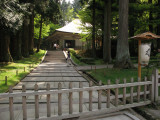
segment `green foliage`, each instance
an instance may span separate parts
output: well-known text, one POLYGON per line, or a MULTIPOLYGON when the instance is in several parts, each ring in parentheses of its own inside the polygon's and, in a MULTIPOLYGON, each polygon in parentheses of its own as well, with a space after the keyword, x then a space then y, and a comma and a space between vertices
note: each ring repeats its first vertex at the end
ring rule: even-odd
POLYGON ((68 3, 64 0, 63 0, 60 6, 62 15, 62 17, 60 21, 60 24, 63 26, 72 21, 74 16, 72 15, 74 15, 74 11, 73 10, 75 9, 73 9, 71 4, 70 3, 69 1, 68 3))
POLYGON ((0 26, 3 26, 4 29, 9 31, 13 31, 12 32, 20 29, 23 24, 23 19, 25 15, 25 14, 29 14, 28 9, 30 4, 28 3, 21 3, 17 0, 3 0, 1 1, 0 2, 0 26))
POLYGON ((50 26, 50 30, 49 35, 50 35, 57 29, 61 27, 59 24, 55 24, 51 23, 48 25, 50 26))
MULTIPOLYGON (((85 44, 88 50, 89 49, 90 49, 92 38, 92 5, 93 7, 92 2, 89 2, 88 5, 87 5, 82 9, 79 11, 78 15, 77 15, 82 22, 82 24, 83 28, 81 28, 84 32, 84 34, 80 34, 81 38, 82 41, 86 41, 86 44, 85 44)), ((100 36, 102 36, 103 22, 103 6, 104 8, 103 2, 97 1, 96 2, 96 10, 95 17, 96 15, 95 19, 96 17, 95 24, 95 31, 96 31, 95 33, 96 39, 101 39, 100 36)))
MULTIPOLYGON (((160 13, 160 9, 157 5, 157 0, 152 0, 152 3, 148 3, 148 0, 141 0, 138 2, 134 3, 130 3, 129 6, 130 7, 129 10, 130 14, 129 15, 129 23, 130 25, 134 25, 135 29, 135 34, 138 34, 144 32, 149 31, 149 25, 152 25, 154 29, 157 25, 158 24, 160 24, 160 20, 156 18, 158 17, 156 16, 160 13), (150 19, 148 18, 152 17, 152 19, 150 19), (150 13, 151 11, 151 15, 150 13)), ((155 32, 157 31, 153 31, 151 32, 155 32)))
MULTIPOLYGON (((36 15, 36 17, 34 19, 34 26, 35 24, 34 29, 34 38, 39 39, 39 35, 40 23, 40 19, 41 19, 40 15, 36 15)), ((45 21, 42 25, 42 33, 41 38, 43 38, 49 35, 50 29, 50 25, 45 23, 45 21)))
MULTIPOLYGON (((41 37, 42 39, 48 36, 53 33, 56 29, 60 28, 61 27, 57 24, 53 24, 53 23, 49 21, 45 21, 44 23, 43 21, 42 28, 42 36, 41 37)), ((41 16, 38 14, 37 14, 34 19, 34 37, 35 39, 39 39, 39 35, 40 25, 41 16)))
POLYGON ((92 52, 93 51, 86 49, 88 50, 79 50, 69 49, 71 54, 72 59, 76 64, 81 65, 99 65, 104 64, 103 60, 101 59, 96 59, 92 58, 91 54, 92 52))
POLYGON ((73 8, 74 19, 76 16, 77 13, 78 15, 78 11, 82 9, 82 7, 80 1, 81 0, 74 0, 73 5, 72 4, 73 8))
POLYGON ((36 6, 35 4, 35 9, 36 13, 40 14, 41 16, 42 14, 42 18, 46 21, 49 20, 54 23, 58 23, 59 19, 61 16, 60 12, 60 8, 58 4, 53 0, 38 0, 35 2, 36 6))

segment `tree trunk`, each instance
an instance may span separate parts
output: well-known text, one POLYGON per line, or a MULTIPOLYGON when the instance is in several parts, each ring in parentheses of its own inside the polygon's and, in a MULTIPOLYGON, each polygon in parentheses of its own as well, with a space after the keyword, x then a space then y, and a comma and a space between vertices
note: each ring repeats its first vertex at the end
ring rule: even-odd
POLYGON ((17 60, 23 59, 22 58, 21 48, 22 42, 22 34, 21 30, 19 31, 18 31, 16 36, 17 38, 17 55, 16 56, 17 60))
POLYGON ((0 33, 0 62, 13 62, 12 56, 11 56, 9 47, 10 43, 10 35, 7 31, 7 33, 3 31, 5 30, 1 30, 0 33))
MULTIPOLYGON (((150 21, 149 27, 149 31, 152 32, 153 32, 153 25, 151 23, 152 19, 153 21, 152 10, 150 8, 149 17, 149 23, 150 21)), ((152 0, 148 0, 148 3, 151 4, 152 4, 152 0)))
POLYGON ((93 6, 92 19, 92 27, 93 25, 92 34, 92 54, 94 58, 96 57, 96 53, 95 42, 95 0, 93 0, 93 6))
POLYGON ((103 44, 103 58, 104 62, 108 62, 107 63, 111 62, 111 38, 110 40, 111 32, 111 0, 107 0, 109 1, 105 1, 104 14, 104 35, 103 39, 104 37, 103 44))
POLYGON ((13 59, 18 60, 22 59, 21 48, 21 32, 19 31, 15 34, 17 35, 12 35, 11 40, 10 48, 11 54, 13 58, 13 59))
MULTIPOLYGON (((132 17, 130 20, 129 18, 129 37, 133 37, 135 32, 135 24, 134 26, 135 21, 132 17)), ((136 46, 137 41, 133 40, 132 40, 130 44, 133 44, 129 47, 131 48, 129 49, 133 51, 131 53, 135 54, 137 52, 135 51, 136 49, 137 44, 136 46)), ((129 15, 132 15, 135 11, 132 9, 129 10, 129 15)), ((136 0, 129 0, 129 3, 136 3, 136 0)))
POLYGON ((22 56, 24 57, 28 57, 29 55, 28 45, 29 39, 29 27, 28 23, 29 25, 29 20, 27 19, 24 20, 23 28, 22 41, 22 56))
MULTIPOLYGON (((129 24, 129 37, 130 37, 134 36, 135 28, 134 24, 132 23, 135 22, 133 19, 130 19, 129 24), (131 22, 130 23, 130 21, 131 21, 131 22)), ((129 16, 131 13, 131 15, 135 12, 132 8, 130 11, 129 9, 129 16)), ((136 3, 136 0, 129 0, 129 3, 136 3)))
POLYGON ((116 57, 116 61, 114 65, 115 68, 132 68, 133 66, 132 62, 131 64, 129 49, 128 38, 128 7, 129 1, 127 0, 119 0, 119 16, 118 31, 117 49, 116 57))
MULTIPOLYGON (((157 32, 156 30, 157 33, 155 34, 160 35, 160 23, 158 23, 157 26, 157 32)), ((157 49, 160 49, 160 39, 157 39, 157 49)), ((158 12, 157 14, 157 20, 159 20, 160 18, 160 14, 158 12)), ((160 0, 158 0, 158 2, 157 6, 160 6, 160 0)))
POLYGON ((35 52, 39 52, 40 48, 41 40, 42 28, 43 19, 42 18, 42 14, 41 16, 40 25, 39 38, 37 46, 37 51, 35 52))
POLYGON ((18 47, 17 44, 17 39, 15 34, 17 33, 13 33, 11 36, 10 43, 10 51, 13 59, 16 60, 16 52, 17 54, 16 48, 18 47))
POLYGON ((29 49, 29 54, 34 54, 34 49, 33 51, 34 47, 34 11, 33 11, 31 16, 30 17, 29 31, 29 47, 28 45, 29 49))

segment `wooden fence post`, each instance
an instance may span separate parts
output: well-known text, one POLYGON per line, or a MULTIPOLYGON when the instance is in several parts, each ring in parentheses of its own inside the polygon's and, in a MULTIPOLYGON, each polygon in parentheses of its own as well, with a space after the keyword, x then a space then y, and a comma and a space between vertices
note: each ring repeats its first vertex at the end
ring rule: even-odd
MULTIPOLYGON (((73 93, 71 91, 69 94, 69 114, 72 114, 73 112, 73 101, 72 96, 73 98, 73 93)), ((72 89, 72 82, 70 82, 69 85, 69 89, 72 89)))
MULTIPOLYGON (((139 84, 137 87, 137 102, 140 102, 140 92, 141 86, 139 84)), ((138 82, 142 81, 141 80, 138 76, 138 82)))
MULTIPOLYGON (((115 105, 117 108, 118 104, 118 95, 119 91, 118 88, 115 88, 115 105)), ((117 84, 119 84, 119 80, 117 78, 116 83, 117 84)))
MULTIPOLYGON (((37 95, 35 95, 35 117, 36 119, 39 118, 39 96, 37 95)), ((36 83, 34 87, 35 87, 35 92, 39 91, 38 90, 38 85, 36 83)))
MULTIPOLYGON (((58 114, 59 116, 62 115, 62 93, 58 93, 58 114)), ((60 83, 58 83, 58 90, 62 89, 62 84, 60 83)))
POLYGON ((5 76, 5 85, 7 85, 7 76, 5 76))
MULTIPOLYGON (((155 101, 159 100, 158 99, 158 94, 159 96, 158 91, 158 85, 159 79, 159 75, 158 71, 159 73, 158 69, 155 69, 154 72, 154 81, 153 79, 154 83, 154 96, 155 94, 154 98, 155 96, 155 101)), ((152 96, 153 96, 153 95, 152 94, 152 96)))
MULTIPOLYGON (((101 109, 101 105, 102 99, 101 101, 102 90, 98 90, 98 109, 101 109)), ((100 82, 99 80, 99 86, 103 85, 102 84, 101 80, 100 82)))
MULTIPOLYGON (((135 87, 131 86, 130 91, 130 101, 131 105, 133 102, 133 96, 134 88, 135 87)), ((134 81, 133 77, 132 79, 131 77, 131 83, 135 82, 134 81)))
MULTIPOLYGON (((92 90, 90 90, 89 93, 89 111, 92 111, 92 90)), ((92 87, 92 83, 93 84, 91 80, 89 83, 89 87, 92 87)))
MULTIPOLYGON (((79 111, 80 113, 83 112, 83 92, 81 90, 79 93, 79 111)), ((79 88, 83 88, 83 83, 81 81, 79 84, 79 88)))
POLYGON ((156 82, 156 80, 153 74, 152 75, 151 77, 152 83, 150 86, 150 100, 153 102, 158 100, 158 84, 155 83, 157 83, 158 79, 157 80, 156 82), (157 90, 157 91, 156 92, 156 90, 157 90))
MULTIPOLYGON (((26 96, 22 96, 22 102, 23 116, 23 120, 27 120, 27 114, 26 101, 26 96)), ((24 84, 22 87, 22 92, 26 92, 26 88, 24 84)))
MULTIPOLYGON (((146 101, 146 97, 147 85, 144 85, 144 101, 146 101)), ((147 77, 145 77, 144 80, 145 83, 147 81, 147 77)))
MULTIPOLYGON (((126 87, 124 87, 123 90, 123 103, 125 106, 126 102, 126 87)), ((124 84, 126 84, 126 77, 123 81, 124 84)))
MULTIPOLYGON (((13 102, 13 97, 9 97, 9 106, 10 116, 10 120, 14 120, 14 115, 13 102)), ((9 92, 9 93, 13 93, 12 85, 11 87, 10 85, 9 92)))
MULTIPOLYGON (((47 94, 47 117, 50 117, 51 115, 51 109, 50 98, 50 94, 47 94)), ((50 89, 50 85, 51 84, 47 83, 47 91, 51 90, 50 89)))
MULTIPOLYGON (((109 108, 110 108, 110 89, 107 89, 107 102, 106 107, 109 108)), ((108 80, 107 83, 107 85, 110 85, 110 80, 108 80)))

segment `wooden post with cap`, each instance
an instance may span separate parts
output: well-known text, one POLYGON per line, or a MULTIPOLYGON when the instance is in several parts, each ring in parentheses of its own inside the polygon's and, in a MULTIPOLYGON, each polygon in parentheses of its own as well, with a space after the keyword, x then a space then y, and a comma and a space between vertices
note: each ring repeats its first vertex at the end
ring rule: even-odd
POLYGON ((149 32, 144 32, 146 33, 142 33, 135 36, 131 37, 131 39, 134 39, 138 40, 138 77, 141 81, 141 69, 140 56, 141 56, 140 51, 141 40, 148 40, 160 38, 160 35, 157 35, 153 33, 149 32))

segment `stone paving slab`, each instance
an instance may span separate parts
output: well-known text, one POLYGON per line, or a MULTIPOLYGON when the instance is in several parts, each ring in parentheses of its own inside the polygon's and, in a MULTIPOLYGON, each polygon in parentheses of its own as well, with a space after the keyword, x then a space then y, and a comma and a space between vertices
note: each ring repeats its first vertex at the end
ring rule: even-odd
POLYGON ((57 77, 55 76, 59 77, 68 76, 73 77, 71 76, 75 77, 73 76, 80 77, 82 76, 78 73, 74 73, 70 72, 71 73, 31 73, 26 77, 51 77, 49 76, 53 77, 57 77))

